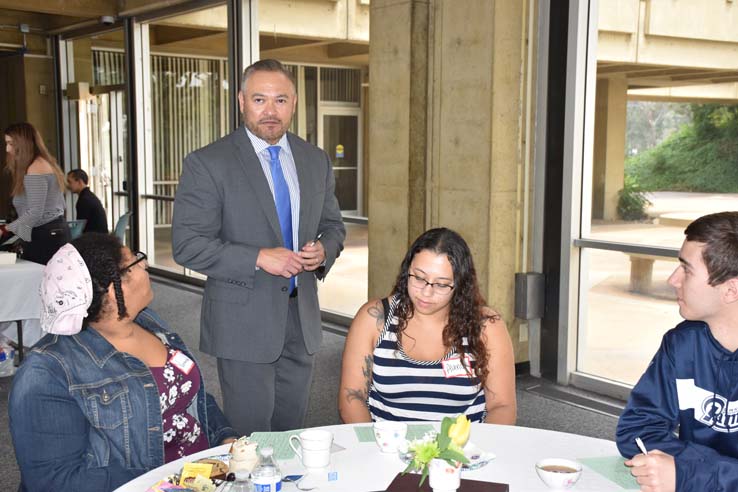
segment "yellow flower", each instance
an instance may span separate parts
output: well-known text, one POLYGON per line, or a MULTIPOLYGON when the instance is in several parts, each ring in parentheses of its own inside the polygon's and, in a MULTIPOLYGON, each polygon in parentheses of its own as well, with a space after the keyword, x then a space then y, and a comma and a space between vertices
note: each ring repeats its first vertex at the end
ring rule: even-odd
POLYGON ((471 422, 467 419, 465 415, 461 414, 457 418, 455 422, 449 428, 448 434, 454 444, 461 448, 466 444, 469 438, 471 427, 471 422))

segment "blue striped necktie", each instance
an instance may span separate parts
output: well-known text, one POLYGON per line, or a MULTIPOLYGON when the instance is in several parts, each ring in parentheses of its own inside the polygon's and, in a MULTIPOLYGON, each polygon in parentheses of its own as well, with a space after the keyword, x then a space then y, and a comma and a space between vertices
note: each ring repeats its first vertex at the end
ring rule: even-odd
MULTIPOLYGON (((281 147, 277 145, 266 148, 270 155, 270 168, 274 190, 274 198, 278 217, 283 238, 285 248, 293 251, 292 219, 290 195, 288 186, 283 173, 279 157, 281 147)), ((295 287, 295 277, 290 277, 290 295, 295 287)))

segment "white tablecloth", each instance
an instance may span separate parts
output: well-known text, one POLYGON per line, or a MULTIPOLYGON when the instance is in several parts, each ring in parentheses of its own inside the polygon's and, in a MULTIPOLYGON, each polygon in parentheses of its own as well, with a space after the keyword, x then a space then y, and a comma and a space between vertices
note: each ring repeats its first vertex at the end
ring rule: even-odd
POLYGON ((39 295, 39 289, 44 266, 36 263, 18 259, 16 263, 11 265, 0 265, 0 329, 4 335, 17 342, 17 330, 14 321, 19 320, 23 321, 23 337, 24 345, 31 346, 39 340, 42 334, 39 322, 41 310, 41 303, 39 295))
MULTIPOLYGON (((571 434, 530 428, 487 424, 472 424, 471 441, 483 450, 494 453, 497 457, 487 465, 475 471, 463 472, 462 478, 509 484, 511 492, 548 490, 538 477, 534 468, 535 463, 541 459, 554 457, 571 459, 613 456, 619 455, 614 442, 571 434)), ((330 491, 355 492, 384 490, 398 473, 406 467, 395 454, 382 454, 374 442, 359 442, 352 425, 324 426, 334 434, 334 442, 347 449, 332 453, 329 471, 338 471, 338 480, 321 485, 315 492, 330 491)), ((204 457, 227 453, 230 445, 224 445, 175 461, 145 474, 119 488, 115 492, 141 492, 168 475, 179 472, 183 464, 204 457)), ((595 472, 586 468, 572 492, 599 492, 623 490, 622 488, 595 472)), ((298 460, 294 459, 279 462, 283 476, 290 474, 303 474, 304 470, 298 460)), ((294 484, 288 483, 282 485, 284 491, 297 490, 294 484)))

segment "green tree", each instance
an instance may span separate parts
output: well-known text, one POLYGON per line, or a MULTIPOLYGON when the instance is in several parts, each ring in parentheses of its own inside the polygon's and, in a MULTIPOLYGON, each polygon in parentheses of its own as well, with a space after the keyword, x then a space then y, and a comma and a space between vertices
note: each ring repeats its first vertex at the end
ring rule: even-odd
POLYGON ((649 101, 629 101, 627 107, 626 148, 626 155, 634 155, 648 150, 656 146, 686 123, 691 121, 690 105, 685 103, 668 103, 649 101))
POLYGON ((738 192, 738 105, 702 104, 691 104, 689 108, 691 115, 691 123, 685 124, 676 132, 651 149, 626 159, 625 175, 645 191, 687 191, 733 193, 738 192))

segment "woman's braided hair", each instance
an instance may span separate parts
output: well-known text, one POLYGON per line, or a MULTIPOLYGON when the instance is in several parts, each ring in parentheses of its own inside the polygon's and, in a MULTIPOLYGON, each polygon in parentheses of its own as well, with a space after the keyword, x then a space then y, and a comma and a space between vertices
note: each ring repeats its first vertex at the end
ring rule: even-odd
POLYGON ((127 312, 121 286, 121 278, 119 270, 123 257, 122 252, 123 246, 115 235, 96 233, 86 233, 70 243, 76 248, 83 259, 91 276, 93 293, 91 305, 88 309, 88 314, 84 321, 85 326, 91 322, 98 321, 106 308, 108 287, 113 283, 117 306, 118 319, 120 320, 127 316, 127 312))

